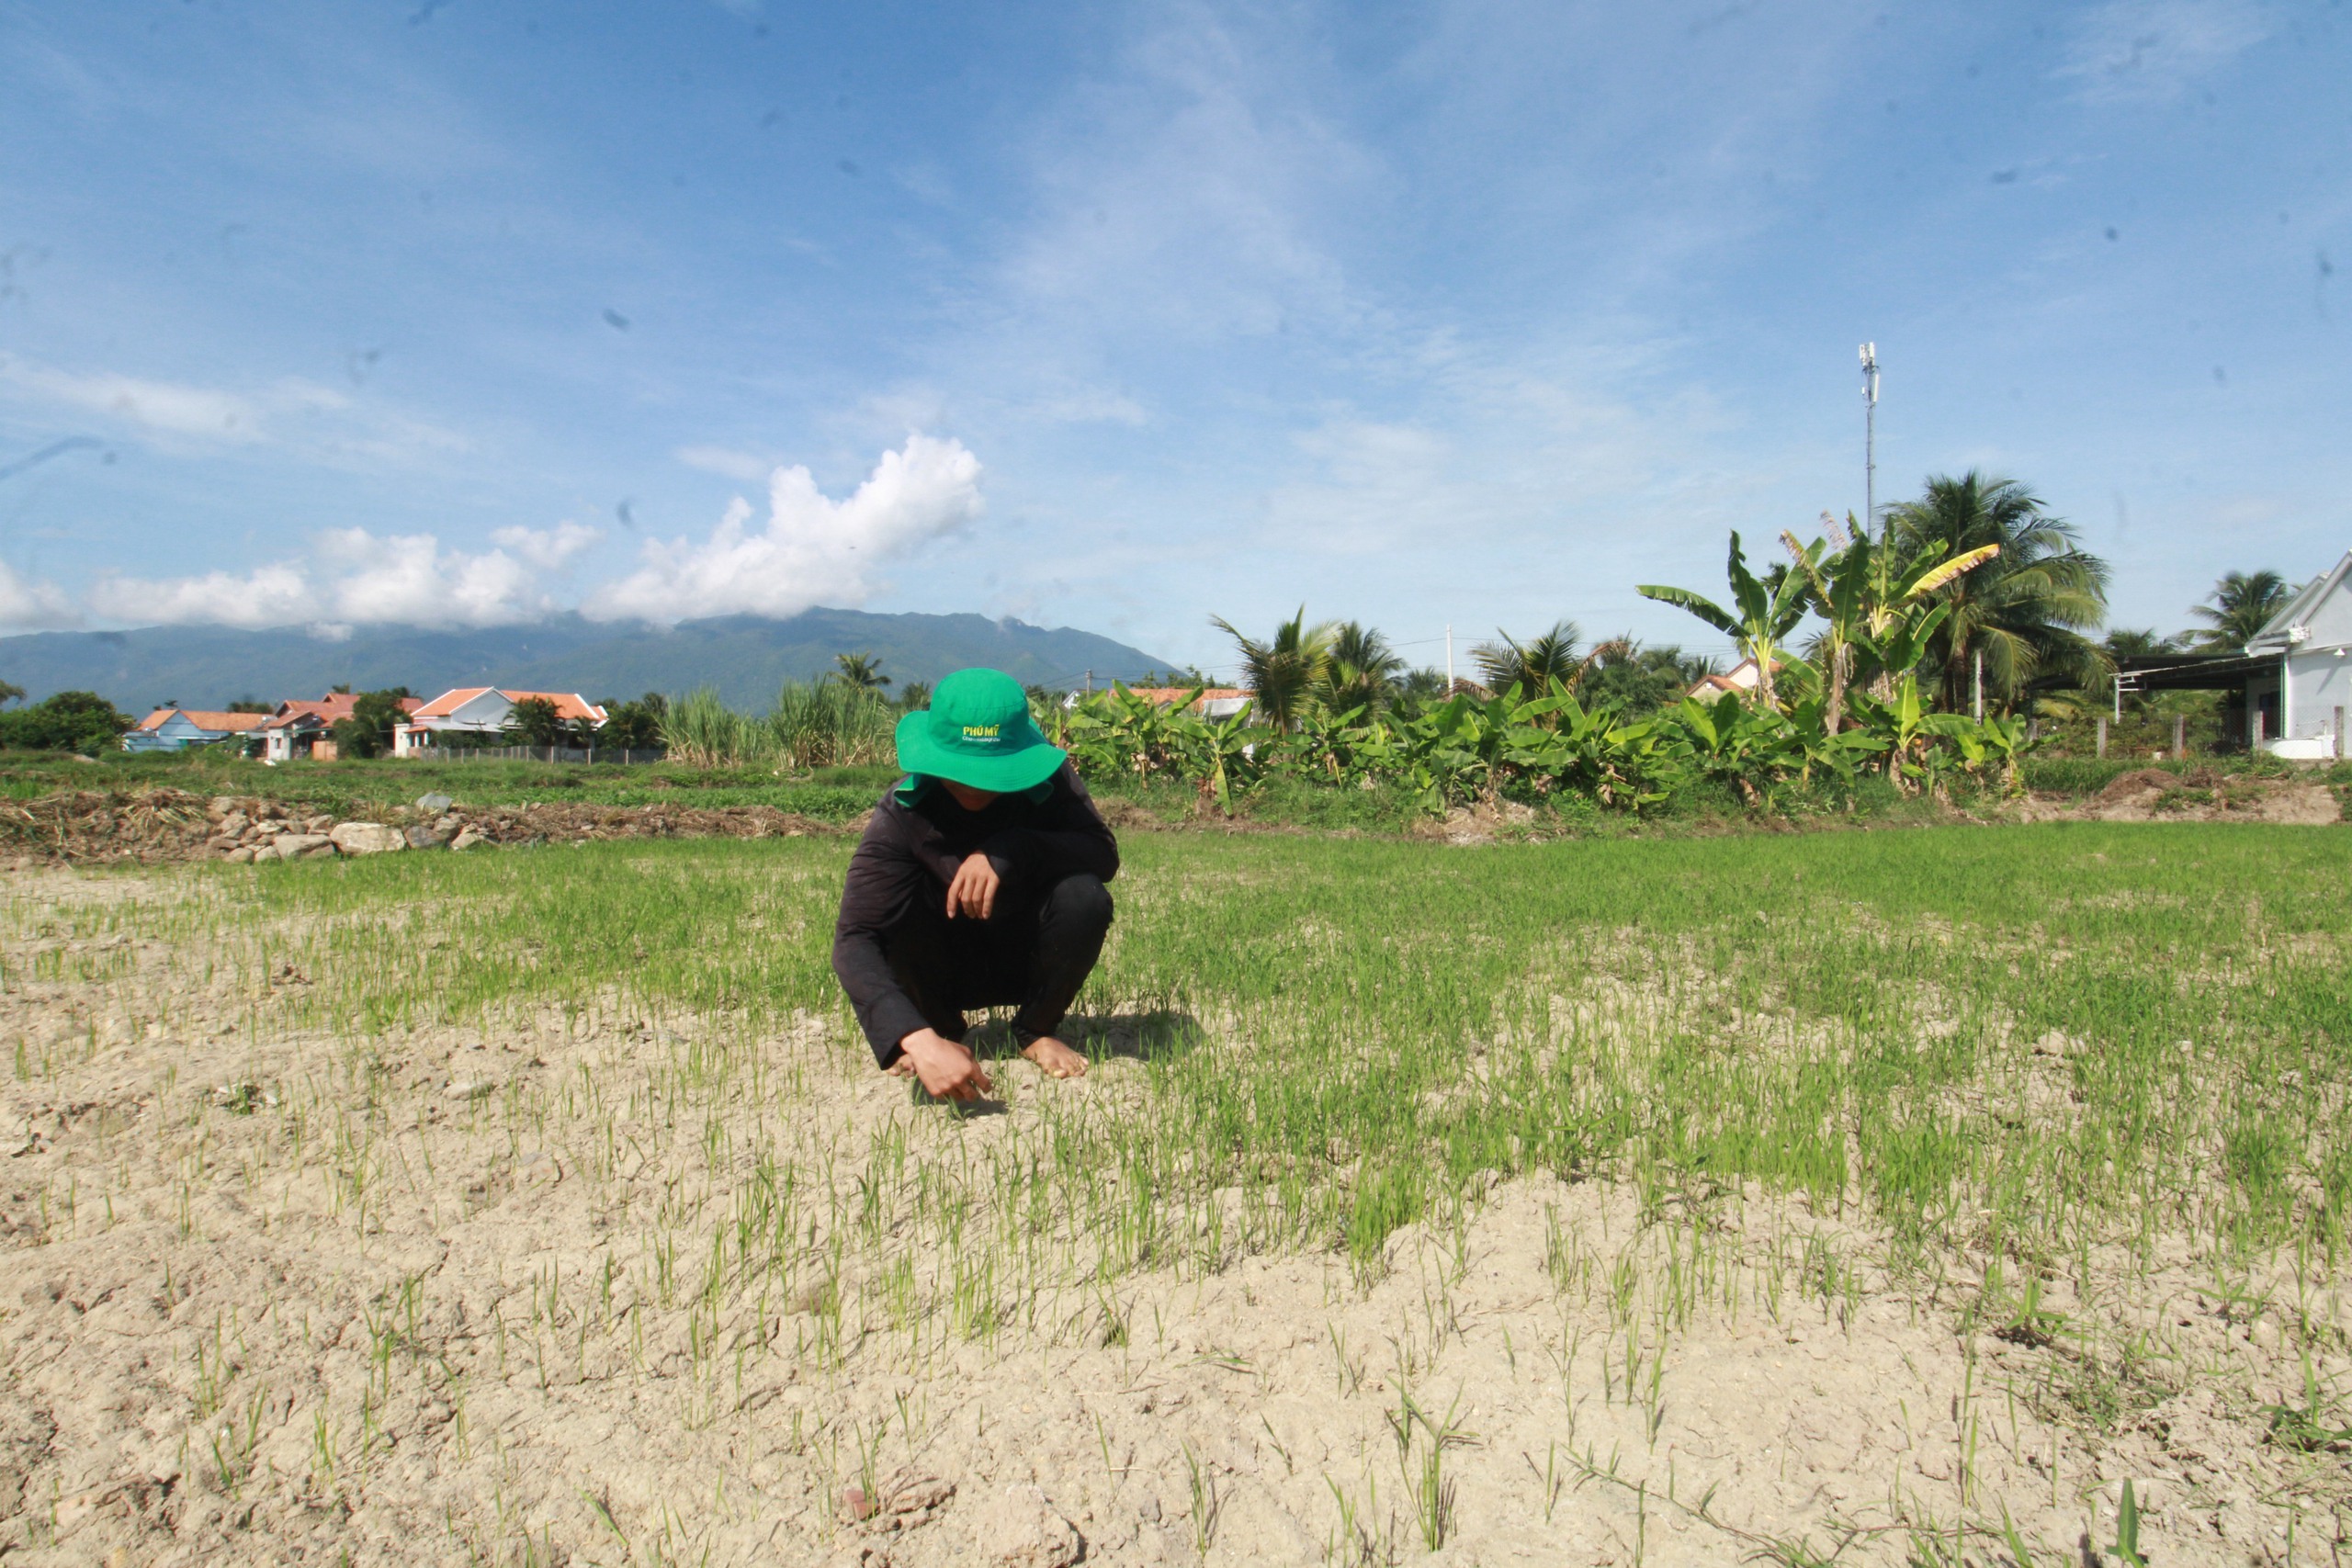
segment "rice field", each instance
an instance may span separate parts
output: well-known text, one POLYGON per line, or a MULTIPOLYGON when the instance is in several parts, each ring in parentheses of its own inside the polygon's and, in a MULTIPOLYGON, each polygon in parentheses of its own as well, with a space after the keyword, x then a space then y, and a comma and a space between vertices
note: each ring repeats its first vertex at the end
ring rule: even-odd
POLYGON ((0 913, 0 1049, 10 1053, 0 1549, 28 1562, 2338 1562, 2352 1504, 2346 1211, 2352 1204, 2352 840, 2327 828, 2055 825, 1476 847, 1268 835, 1128 835, 1113 940, 1070 1031, 1095 1067, 1076 1085, 994 1063, 1001 1099, 965 1112, 875 1074, 826 964, 846 840, 644 843, 10 880, 0 913))

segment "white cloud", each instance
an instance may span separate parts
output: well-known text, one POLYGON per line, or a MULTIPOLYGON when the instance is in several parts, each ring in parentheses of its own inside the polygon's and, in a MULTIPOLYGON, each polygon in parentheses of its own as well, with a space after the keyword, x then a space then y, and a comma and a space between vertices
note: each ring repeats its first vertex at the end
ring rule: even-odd
POLYGON ((766 478, 775 467, 771 462, 756 456, 713 446, 682 447, 673 454, 678 460, 688 467, 746 483, 755 483, 766 478))
POLYGON ((910 434, 900 450, 886 452, 868 479, 845 502, 823 496, 806 467, 778 468, 770 475, 765 525, 752 528, 753 506, 738 497, 707 541, 647 541, 639 570, 590 594, 582 613, 601 620, 636 619, 664 626, 688 618, 733 614, 788 616, 819 603, 860 604, 876 590, 876 574, 884 564, 972 521, 980 513, 979 462, 961 443, 910 434))
POLYGON ((15 631, 35 631, 70 627, 80 624, 81 615, 63 592, 51 582, 25 579, 6 563, 0 561, 0 628, 15 631))
POLYGON ((407 462, 463 451, 470 445, 463 435, 374 404, 361 404, 334 388, 300 378, 286 378, 250 392, 108 372, 78 372, 0 354, 0 385, 39 406, 78 410, 105 416, 155 446, 273 446, 327 462, 407 462))
POLYGON ((314 617, 320 609, 305 570, 292 564, 272 563, 243 576, 220 571, 180 579, 147 580, 107 575, 94 585, 89 595, 92 608, 105 617, 142 625, 219 624, 250 628, 294 624, 314 617))
POLYGON ((566 519, 549 530, 515 526, 499 529, 491 535, 493 543, 523 561, 544 570, 559 570, 603 538, 603 530, 566 519))
MULTIPOLYGON (((503 547, 479 553, 446 548, 430 534, 382 536, 351 527, 322 533, 307 560, 272 562, 243 575, 219 571, 179 579, 148 580, 109 575, 92 587, 89 605, 101 616, 135 625, 214 624, 250 628, 299 625, 341 628, 368 624, 396 623, 438 627, 485 626, 535 621, 556 607, 537 587, 538 562, 503 547)), ((594 531, 569 523, 551 530, 501 530, 526 540, 529 552, 559 562, 594 531)))
POLYGON ((0 360, 0 379, 54 402, 108 414, 152 431, 236 443, 258 441, 266 421, 261 408, 247 397, 223 390, 160 381, 111 373, 76 374, 9 357, 0 360))
POLYGON ((2259 7, 2244 0, 2112 0, 2087 16, 2077 32, 2069 62, 2057 74, 2080 81, 2079 96, 2093 102, 2160 102, 2177 98, 2198 79, 2264 39, 2271 28, 2259 7))

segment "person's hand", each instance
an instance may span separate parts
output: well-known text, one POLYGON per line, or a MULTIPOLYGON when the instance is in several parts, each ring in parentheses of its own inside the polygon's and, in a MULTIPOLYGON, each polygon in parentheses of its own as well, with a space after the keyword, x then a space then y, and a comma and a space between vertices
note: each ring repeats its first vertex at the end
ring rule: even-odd
POLYGON ((894 1074, 915 1076, 926 1090, 935 1098, 967 1102, 992 1090, 993 1085, 973 1054, 965 1046, 926 1028, 905 1036, 900 1043, 901 1055, 891 1069, 894 1074))
POLYGON ((1001 880, 988 855, 974 852, 964 860, 947 889, 945 913, 951 919, 960 915, 984 920, 990 918, 1001 880))

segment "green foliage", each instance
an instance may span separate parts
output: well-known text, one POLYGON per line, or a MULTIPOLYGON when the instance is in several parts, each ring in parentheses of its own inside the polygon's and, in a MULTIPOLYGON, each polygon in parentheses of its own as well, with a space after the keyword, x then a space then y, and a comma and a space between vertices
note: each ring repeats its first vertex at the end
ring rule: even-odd
POLYGON ((599 748, 632 750, 654 750, 662 746, 662 726, 669 704, 662 693, 650 692, 630 702, 609 697, 599 704, 606 711, 606 721, 595 738, 599 748))
POLYGON ((2189 613, 2210 623, 2199 641, 2209 649, 2222 650, 2244 649, 2291 598, 2293 591, 2278 572, 2265 570, 2253 572, 2230 571, 2218 581, 2206 604, 2192 607, 2189 613))
POLYGON ((541 697, 526 697, 514 705, 503 728, 510 744, 549 748, 572 744, 574 738, 571 728, 551 699, 541 697))
POLYGON ((1995 716, 1984 722, 1927 711, 1915 676, 1906 675, 1889 702, 1857 694, 1852 728, 1831 733, 1816 681, 1803 665, 1786 683, 1802 699, 1786 712, 1729 693, 1711 703, 1687 699, 1667 712, 1639 716, 1619 701, 1582 702, 1577 690, 1557 678, 1533 698, 1515 684, 1489 696, 1467 691, 1408 714, 1305 707, 1286 732, 1254 724, 1248 711, 1214 722, 1198 714, 1195 689, 1162 705, 1118 685, 1056 713, 1047 727, 1090 779, 1181 782, 1193 787, 1203 807, 1231 812, 1236 799, 1278 778, 1362 790, 1400 785, 1429 813, 1501 797, 1590 801, 1607 812, 1638 812, 1697 786, 1751 806, 1768 804, 1777 784, 1820 776, 1849 783, 1875 757, 1906 790, 1937 786, 1957 775, 2014 790, 2027 742, 2022 721, 1995 716))
POLYGON ((895 760, 894 723, 896 712, 878 688, 883 682, 877 675, 872 683, 847 678, 835 682, 784 682, 766 722, 774 758, 780 763, 797 771, 823 767, 886 762, 895 760))
POLYGON ((768 715, 757 717, 729 708, 710 688, 700 689, 667 705, 660 721, 662 739, 673 759, 696 767, 757 766, 798 772, 820 768, 886 764, 895 760, 894 722, 898 712, 880 690, 837 680, 784 682, 768 715))
POLYGON ((1332 649, 1339 628, 1329 623, 1306 626, 1302 607, 1293 618, 1278 626, 1273 637, 1262 641, 1246 636, 1221 617, 1212 617, 1212 623, 1231 637, 1241 655, 1247 686, 1255 694, 1257 710, 1267 724, 1279 730, 1287 730, 1314 705, 1317 687, 1329 679, 1332 649))
POLYGON ((134 721, 100 696, 87 691, 67 691, 55 694, 37 704, 0 714, 0 747, 36 750, 52 750, 96 754, 119 747, 120 737, 131 728, 134 721))
POLYGON ((1935 590, 1935 598, 1951 610, 1927 652, 1941 706, 1956 710, 1969 706, 1979 657, 1988 700, 2013 703, 2038 676, 2083 672, 2099 663, 2099 653, 2083 634, 2104 619, 2109 568, 2102 559, 2079 548, 2075 526, 2049 513, 2025 485, 1971 470, 1960 478, 1930 477, 1921 498, 1893 509, 1888 517, 1887 544, 1901 550, 1965 553, 1995 547, 1994 556, 1935 590))
POLYGON ((352 714, 331 726, 331 734, 340 756, 365 759, 388 755, 393 749, 393 731, 405 716, 399 704, 413 694, 405 686, 365 693, 356 700, 352 714))
POLYGON ((1758 670, 1759 695, 1766 705, 1771 705, 1778 647, 1808 614, 1807 592, 1822 545, 1819 540, 1800 554, 1797 571, 1784 570, 1759 577, 1747 566, 1737 532, 1731 534, 1726 570, 1734 604, 1729 611, 1689 589, 1645 584, 1637 590, 1643 596, 1682 608, 1713 628, 1733 637, 1745 657, 1755 660, 1758 670))

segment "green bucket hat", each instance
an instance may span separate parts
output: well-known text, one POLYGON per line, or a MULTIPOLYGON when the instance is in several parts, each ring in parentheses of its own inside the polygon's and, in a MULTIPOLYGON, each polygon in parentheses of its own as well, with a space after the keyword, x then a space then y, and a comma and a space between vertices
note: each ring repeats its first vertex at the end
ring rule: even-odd
POLYGON ((930 708, 904 715, 896 728, 899 765, 910 773, 941 778, 976 789, 1009 794, 1031 789, 1049 780, 1066 760, 1066 752, 1047 742, 1035 725, 1023 687, 1008 674, 991 669, 971 668, 944 677, 933 692, 930 708))

